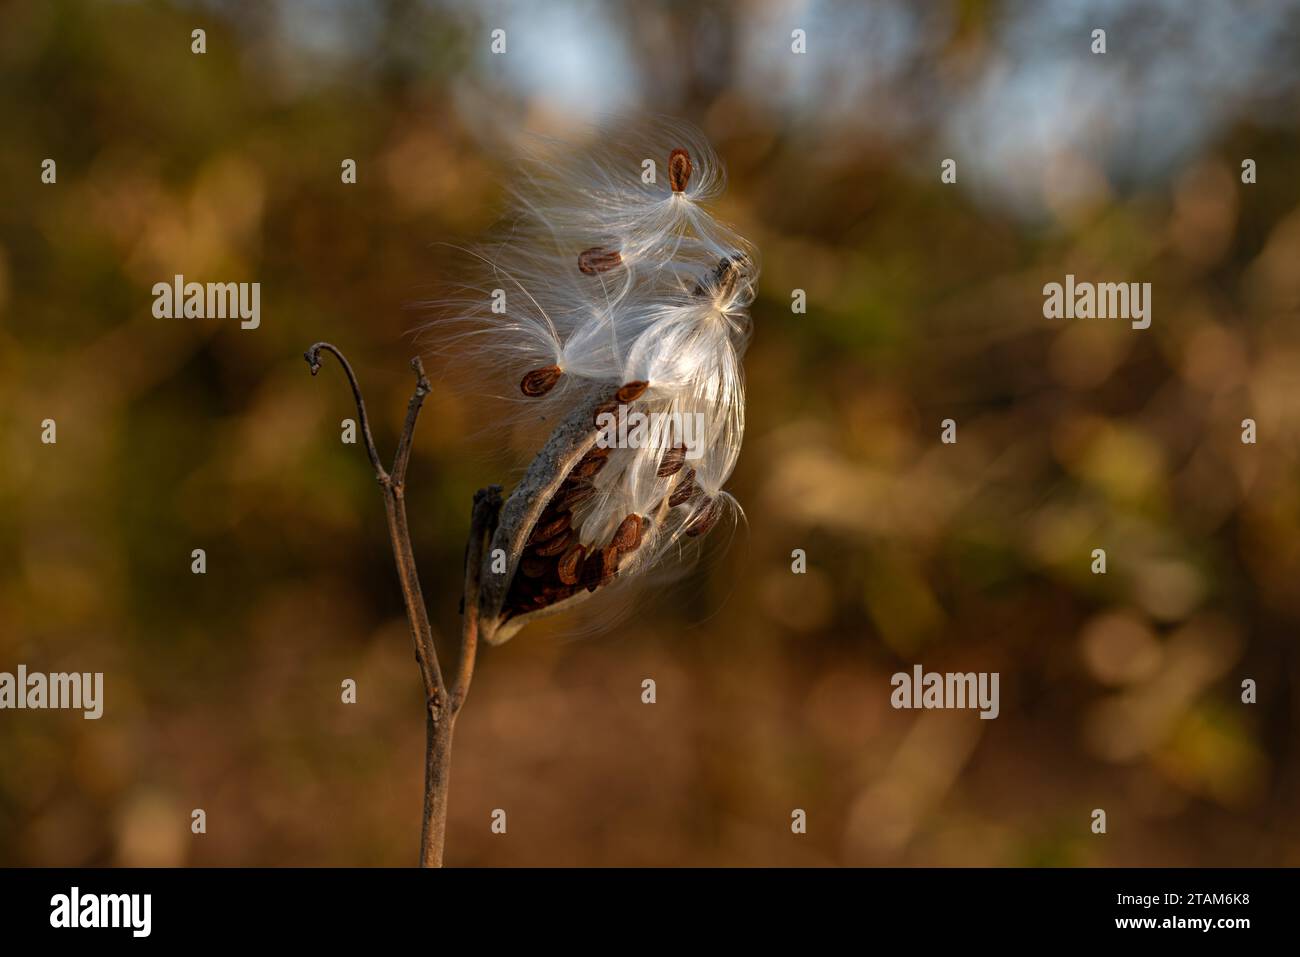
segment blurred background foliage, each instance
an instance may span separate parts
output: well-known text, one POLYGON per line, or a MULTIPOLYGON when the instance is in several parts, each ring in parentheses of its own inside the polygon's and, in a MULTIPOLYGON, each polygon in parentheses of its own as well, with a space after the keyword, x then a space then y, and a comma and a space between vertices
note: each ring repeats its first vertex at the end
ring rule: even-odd
MULTIPOLYGON (((608 632, 575 638, 573 618, 540 624, 484 656, 456 741, 449 848, 450 864, 1300 865, 1297 626, 1300 622, 1300 178, 1300 11, 1295 3, 709 2, 14 2, 0 10, 0 669, 105 671, 106 715, 97 723, 63 712, 0 713, 0 864, 407 864, 415 861, 423 744, 420 691, 377 493, 362 448, 339 443, 339 421, 353 413, 336 367, 310 378, 300 353, 317 338, 343 347, 363 379, 380 447, 390 455, 411 384, 407 367, 427 301, 464 268, 451 246, 481 238, 499 214, 513 154, 524 132, 570 132, 608 112, 669 113, 701 124, 726 162, 731 182, 718 211, 758 245, 765 264, 749 358, 749 434, 733 484, 749 527, 686 582, 643 597, 636 614, 608 632), (920 662, 928 669, 1000 671, 1002 716, 891 710, 889 676, 920 662), (1152 282, 1153 326, 1044 320, 1041 287, 1070 272, 1083 280, 1152 282), (262 325, 153 319, 151 286, 179 272, 189 279, 262 282, 262 325), (508 837, 489 833, 491 809, 508 810, 508 837), (41 419, 57 419, 58 445, 39 443, 41 419), (791 809, 808 811, 808 835, 790 834, 791 809), (1108 550, 1108 574, 1090 574, 1092 548, 1108 550), (958 160, 958 184, 938 182, 943 158, 958 160), (58 160, 58 185, 39 182, 43 158, 58 160), (207 810, 208 835, 189 834, 194 807, 207 810), (1107 836, 1088 831, 1095 807, 1109 812, 1107 836), (1107 55, 1088 52, 1093 28, 1107 29, 1107 55), (195 547, 208 550, 207 576, 189 573, 195 547), (946 417, 959 423, 955 447, 937 441, 946 417), (360 685, 355 707, 338 701, 345 677, 360 685), (340 184, 342 159, 357 160, 358 184, 340 184), (1239 702, 1246 677, 1259 682, 1259 704, 1239 702), (1258 184, 1239 182, 1243 158, 1258 162, 1258 184), (489 53, 493 28, 507 30, 507 54, 489 53), (1245 417, 1258 420, 1258 445, 1240 442, 1245 417), (807 30, 808 53, 789 52, 793 28, 807 30), (808 574, 791 574, 793 548, 807 550, 808 574), (807 290, 808 314, 791 314, 794 288, 807 290), (190 30, 202 27, 208 53, 192 55, 190 30), (657 681, 658 703, 640 703, 645 677, 657 681)), ((419 426, 409 496, 417 551, 439 636, 454 637, 460 563, 473 489, 510 478, 491 454, 509 444, 473 399, 437 386, 419 426)))

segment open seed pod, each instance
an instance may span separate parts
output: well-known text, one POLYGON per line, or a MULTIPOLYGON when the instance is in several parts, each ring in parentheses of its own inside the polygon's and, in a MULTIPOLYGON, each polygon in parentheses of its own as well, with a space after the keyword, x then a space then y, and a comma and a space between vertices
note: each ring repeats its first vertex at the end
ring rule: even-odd
POLYGON ((531 620, 571 608, 617 582, 660 580, 668 568, 686 568, 705 534, 739 509, 724 487, 739 453, 744 423, 743 359, 758 271, 756 251, 729 227, 714 220, 702 204, 718 195, 723 181, 720 160, 697 130, 671 121, 637 121, 578 145, 553 144, 528 155, 501 238, 477 257, 491 268, 442 335, 439 348, 494 378, 501 373, 512 408, 498 425, 559 422, 505 503, 482 560, 478 606, 480 637, 493 645, 506 641, 531 620), (658 157, 666 175, 647 181, 640 176, 645 156, 658 157))
POLYGON ((502 508, 496 529, 483 558, 480 598, 480 637, 492 644, 502 644, 533 619, 565 610, 588 598, 594 592, 581 583, 565 584, 559 569, 575 565, 575 554, 567 547, 561 551, 552 548, 556 538, 570 533, 565 517, 576 490, 580 495, 585 477, 570 478, 594 449, 600 432, 595 425, 596 410, 609 399, 609 389, 590 388, 552 434, 502 508), (494 556, 505 555, 505 573, 494 571, 494 556), (541 563, 540 574, 525 574, 538 568, 532 562, 541 563))

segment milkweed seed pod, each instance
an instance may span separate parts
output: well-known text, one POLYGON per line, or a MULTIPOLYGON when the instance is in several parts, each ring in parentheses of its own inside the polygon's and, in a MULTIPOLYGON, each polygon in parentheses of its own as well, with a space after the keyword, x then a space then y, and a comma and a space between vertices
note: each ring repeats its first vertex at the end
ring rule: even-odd
POLYGON ((480 632, 489 643, 502 644, 533 618, 559 611, 653 569, 684 565, 690 546, 739 509, 723 488, 737 461, 744 428, 743 354, 750 334, 749 314, 759 270, 754 249, 704 208, 721 190, 725 179, 718 159, 698 131, 662 119, 600 134, 591 148, 548 142, 527 156, 512 195, 512 209, 500 242, 476 254, 490 274, 477 289, 505 288, 508 307, 502 314, 488 309, 486 296, 466 297, 459 330, 444 327, 439 347, 452 354, 470 353, 501 378, 500 391, 513 393, 521 417, 557 423, 505 504, 484 556, 480 602, 480 632), (506 572, 494 571, 494 556, 504 553, 506 572))

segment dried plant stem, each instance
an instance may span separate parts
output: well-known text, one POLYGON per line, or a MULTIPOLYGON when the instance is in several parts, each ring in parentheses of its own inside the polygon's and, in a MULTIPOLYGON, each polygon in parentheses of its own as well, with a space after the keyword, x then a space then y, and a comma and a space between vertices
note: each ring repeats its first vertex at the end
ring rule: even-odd
POLYGON ((500 486, 491 486, 475 493, 466 558, 460 655, 454 683, 449 690, 443 679, 412 549, 405 503, 405 479, 416 421, 430 386, 419 357, 410 360, 416 379, 391 471, 385 469, 376 450, 359 384, 347 358, 331 343, 317 342, 304 355, 314 376, 321 369, 320 354, 324 350, 335 356, 349 381, 357 408, 361 432, 383 496, 389 534, 426 699, 426 741, 425 786, 420 847, 420 866, 441 867, 444 853, 451 751, 455 723, 472 679, 478 643, 480 572, 485 541, 493 532, 501 505, 500 486))

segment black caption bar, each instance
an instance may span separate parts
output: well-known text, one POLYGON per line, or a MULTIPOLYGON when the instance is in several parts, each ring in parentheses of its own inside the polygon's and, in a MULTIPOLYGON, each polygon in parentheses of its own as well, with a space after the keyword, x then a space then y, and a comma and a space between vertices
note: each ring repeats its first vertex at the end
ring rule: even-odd
POLYGON ((1276 934, 1288 925, 1297 871, 1280 869, 872 870, 562 870, 86 869, 0 870, 0 916, 6 941, 32 940, 136 946, 284 941, 301 946, 378 942, 398 932, 420 935, 432 928, 460 927, 500 945, 503 937, 559 934, 552 942, 642 940, 771 944, 774 935, 843 933, 861 941, 922 931, 926 942, 975 939, 988 943, 1044 940, 1044 932, 1069 937, 1184 941, 1193 936, 1229 946, 1257 932, 1276 934))

